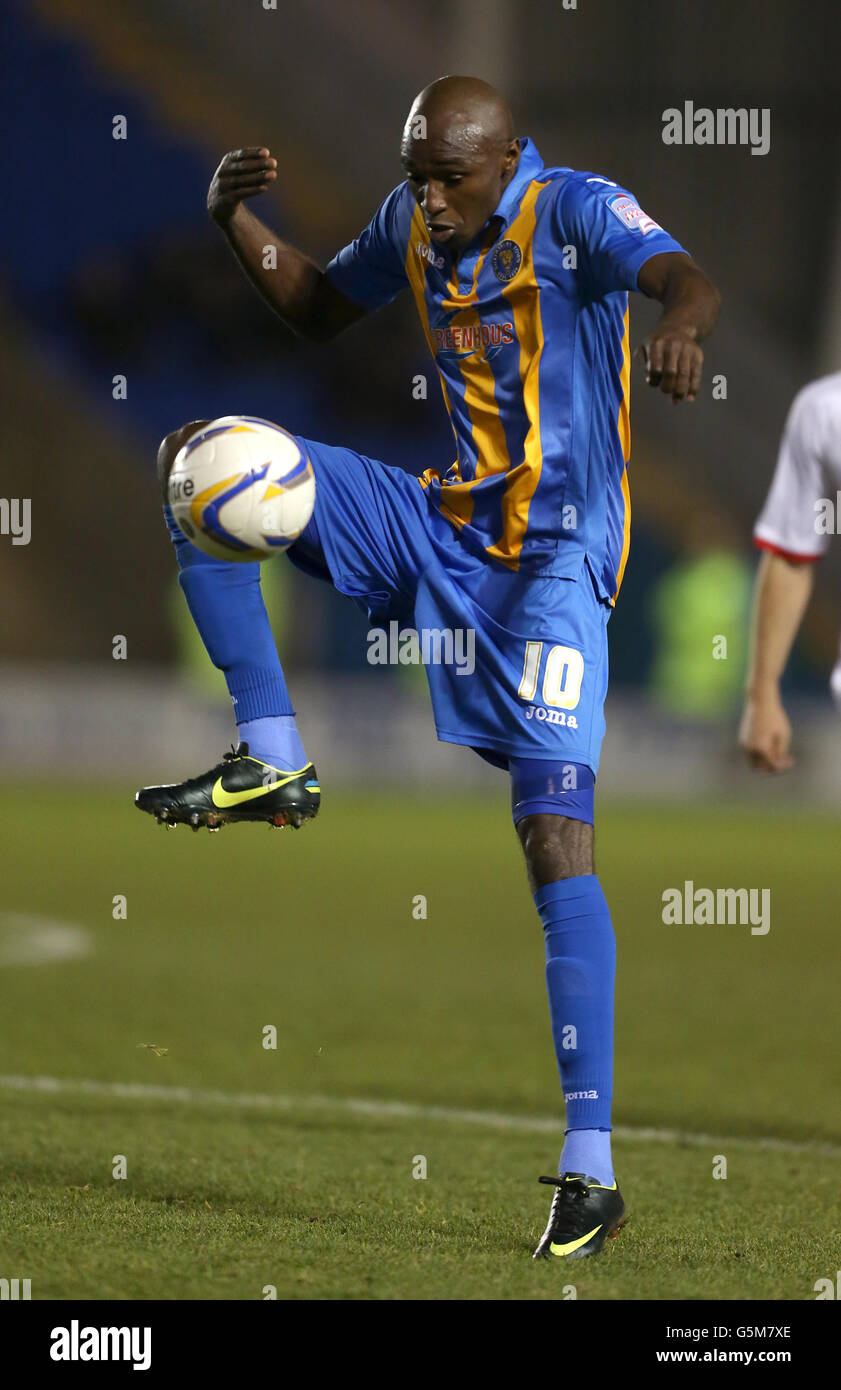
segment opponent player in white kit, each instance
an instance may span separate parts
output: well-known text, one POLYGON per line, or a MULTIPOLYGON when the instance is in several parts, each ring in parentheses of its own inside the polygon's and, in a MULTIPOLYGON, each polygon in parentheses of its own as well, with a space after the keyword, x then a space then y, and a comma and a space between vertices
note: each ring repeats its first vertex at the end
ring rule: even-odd
MULTIPOLYGON (((814 564, 827 549, 834 524, 841 528, 841 523, 841 475, 841 372, 812 382, 796 395, 786 422, 772 485, 754 530, 754 542, 763 552, 753 604, 751 653, 747 683, 747 696, 738 739, 754 769, 780 773, 792 765, 791 726, 781 700, 780 682, 813 588, 814 564)), ((829 681, 833 696, 841 707, 841 654, 829 681)))

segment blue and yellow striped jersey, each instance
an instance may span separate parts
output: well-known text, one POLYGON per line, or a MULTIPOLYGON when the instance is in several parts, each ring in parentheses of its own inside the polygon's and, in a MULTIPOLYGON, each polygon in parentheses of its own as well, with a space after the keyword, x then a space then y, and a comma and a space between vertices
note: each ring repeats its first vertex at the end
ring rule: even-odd
POLYGON ((360 306, 373 311, 410 286, 440 378, 455 437, 458 458, 443 478, 432 468, 421 477, 431 501, 460 532, 469 549, 523 573, 567 577, 577 574, 585 556, 602 599, 614 600, 620 586, 628 552, 630 513, 627 467, 630 451, 628 290, 637 288, 638 270, 652 255, 684 249, 640 209, 632 195, 611 180, 567 168, 546 168, 532 141, 523 139, 518 168, 482 234, 454 261, 445 248, 431 242, 420 209, 405 182, 392 191, 362 234, 335 257, 326 270, 332 284, 360 306))

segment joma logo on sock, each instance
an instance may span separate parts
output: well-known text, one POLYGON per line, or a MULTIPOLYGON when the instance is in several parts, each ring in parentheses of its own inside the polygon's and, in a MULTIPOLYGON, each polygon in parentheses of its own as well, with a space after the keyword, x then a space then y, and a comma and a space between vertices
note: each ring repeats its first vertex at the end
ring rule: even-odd
POLYGON ((722 888, 715 890, 695 887, 693 880, 684 881, 683 889, 670 887, 662 892, 663 907, 661 916, 664 924, 678 924, 751 925, 751 934, 765 935, 770 929, 770 889, 722 888))
POLYGON ((564 1098, 565 1102, 583 1100, 598 1099, 598 1092, 595 1090, 588 1090, 569 1093, 564 1093, 564 1098))

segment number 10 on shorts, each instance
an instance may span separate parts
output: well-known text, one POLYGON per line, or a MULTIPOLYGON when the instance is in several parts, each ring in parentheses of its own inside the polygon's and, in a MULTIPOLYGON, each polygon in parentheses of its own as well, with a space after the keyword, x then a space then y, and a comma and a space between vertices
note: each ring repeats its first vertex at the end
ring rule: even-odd
MULTIPOLYGON (((542 689, 542 701, 546 706, 573 711, 579 702, 584 671, 583 655, 577 650, 563 645, 556 645, 549 648, 545 660, 542 689)), ((517 695, 524 700, 534 703, 541 669, 544 643, 531 641, 526 643, 522 678, 517 695)))

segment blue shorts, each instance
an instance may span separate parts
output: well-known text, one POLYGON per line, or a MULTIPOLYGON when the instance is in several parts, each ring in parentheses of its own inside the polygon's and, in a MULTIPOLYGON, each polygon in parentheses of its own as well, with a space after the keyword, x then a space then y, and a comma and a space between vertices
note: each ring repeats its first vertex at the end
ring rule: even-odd
POLYGON ((366 610, 372 627, 382 629, 385 644, 400 630, 414 627, 428 680, 437 735, 443 741, 469 746, 503 769, 511 759, 539 759, 582 764, 597 773, 604 727, 603 707, 608 680, 607 625, 611 608, 599 598, 584 555, 575 578, 523 576, 469 552, 454 527, 429 504, 426 493, 416 477, 350 450, 300 438, 296 440, 312 461, 316 482, 314 521, 287 554, 301 569, 327 579, 366 610))

